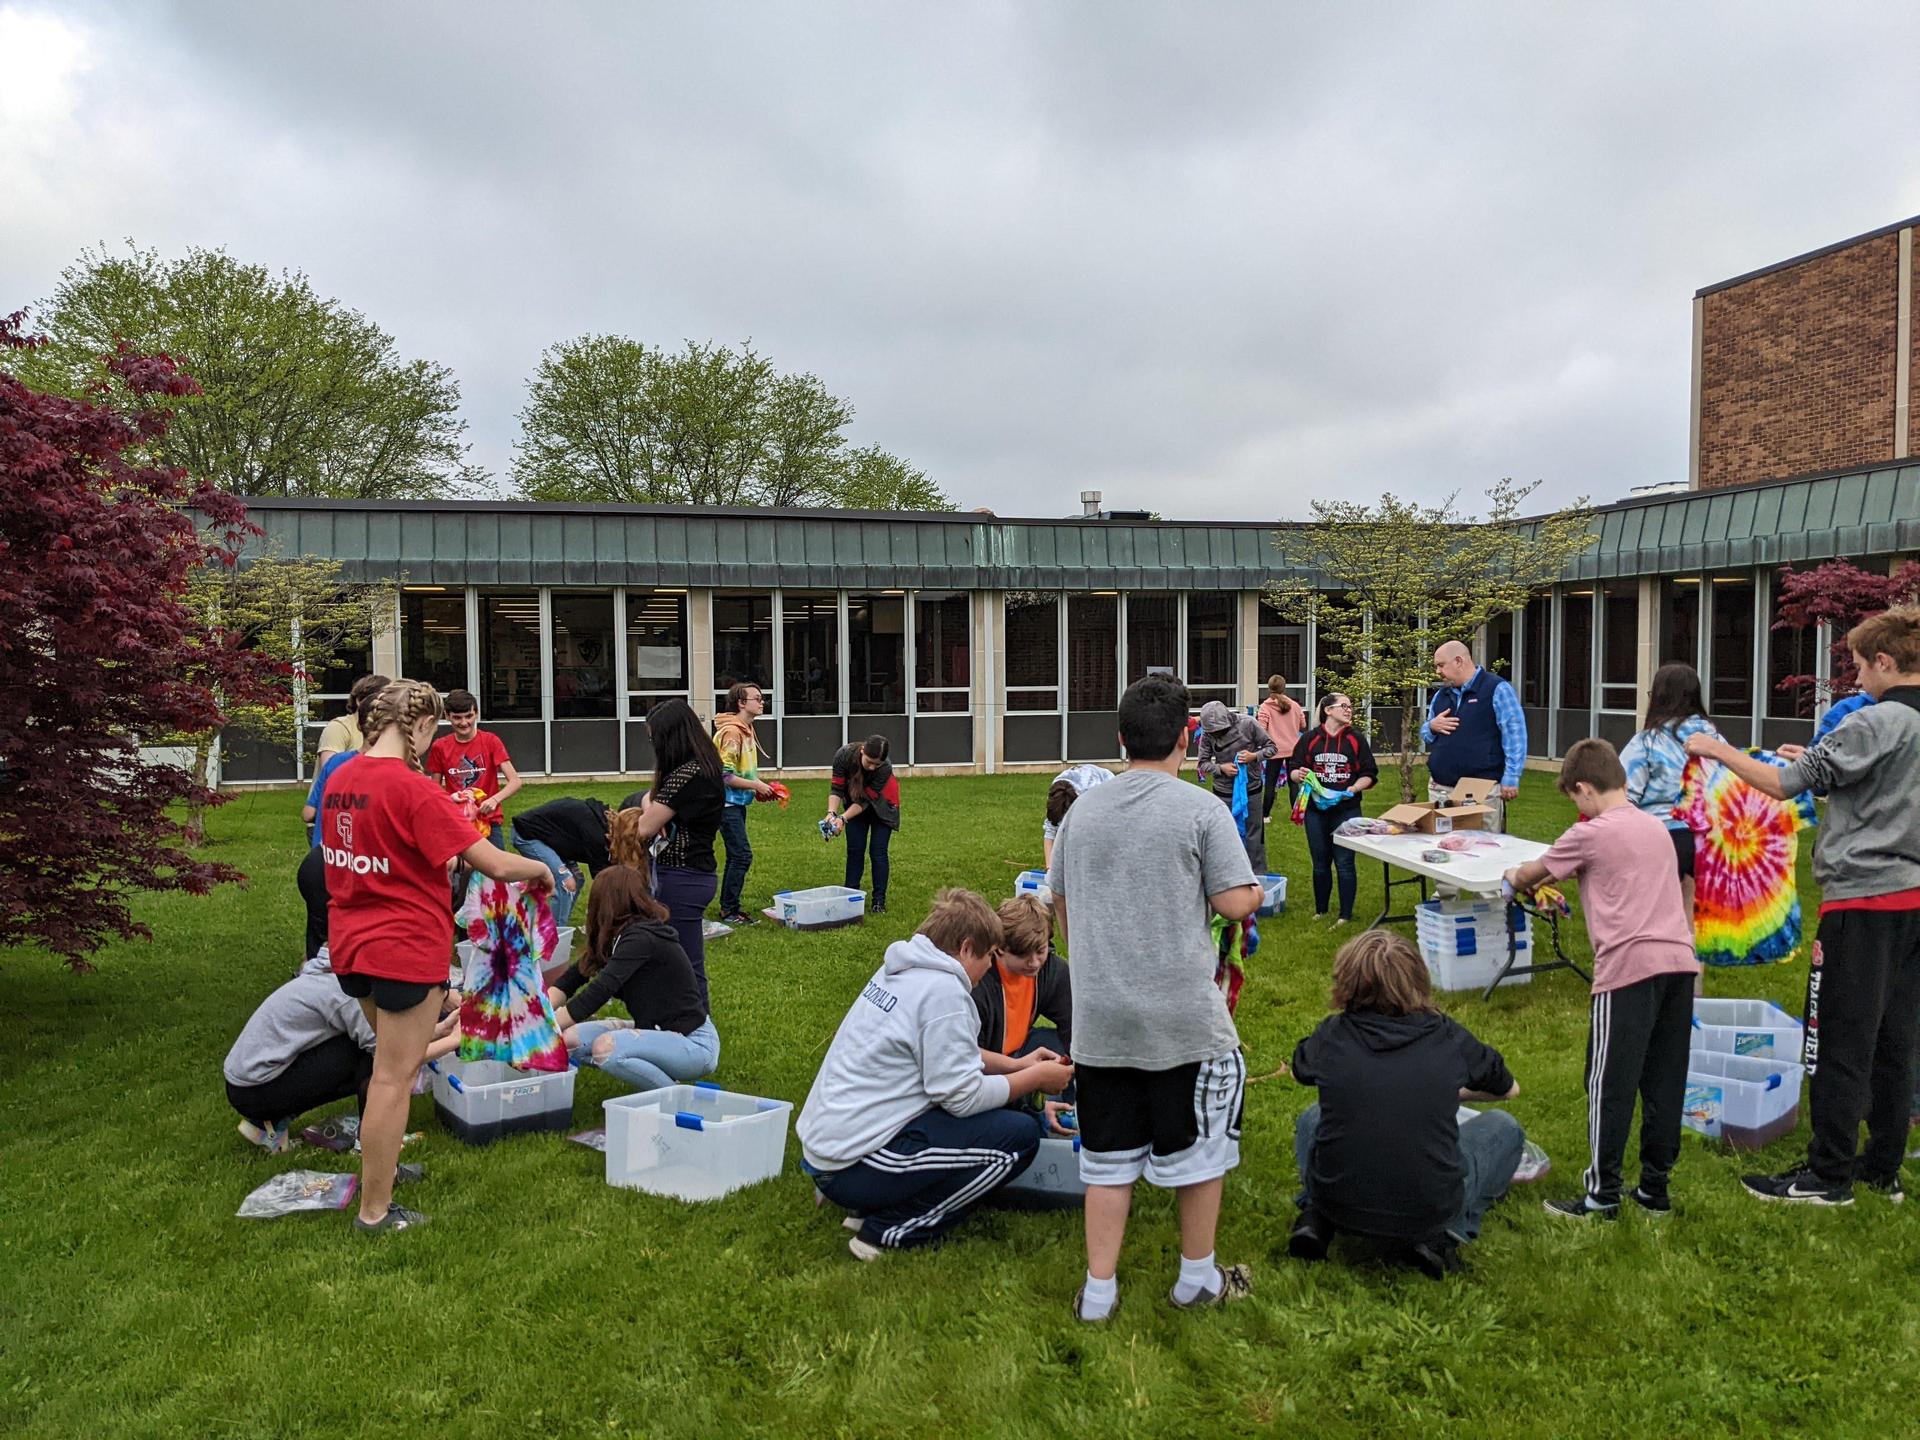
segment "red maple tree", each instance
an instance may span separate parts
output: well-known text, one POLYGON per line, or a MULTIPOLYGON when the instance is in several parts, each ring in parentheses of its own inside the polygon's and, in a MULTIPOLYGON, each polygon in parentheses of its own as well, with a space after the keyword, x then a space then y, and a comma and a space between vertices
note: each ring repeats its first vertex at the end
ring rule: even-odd
MULTIPOLYGON (((1857 671, 1844 637, 1858 622, 1896 605, 1913 603, 1920 598, 1920 563, 1908 560, 1890 573, 1868 571, 1847 560, 1834 560, 1806 570, 1782 569, 1777 576, 1777 617, 1772 628, 1777 631, 1829 624, 1832 636, 1829 681, 1825 682, 1826 699, 1838 699, 1852 693, 1857 686, 1857 671)), ((1803 709, 1810 714, 1821 687, 1816 675, 1788 675, 1776 685, 1782 692, 1798 691, 1803 698, 1803 709)))
MULTIPOLYGON (((239 636, 206 627, 185 604, 189 574, 202 563, 231 564, 250 527, 241 501, 178 470, 142 463, 143 448, 164 434, 170 416, 163 399, 199 392, 167 355, 139 355, 122 343, 108 365, 139 408, 123 412, 102 392, 79 400, 33 391, 0 368, 0 944, 38 943, 84 972, 90 954, 113 937, 151 937, 128 905, 135 891, 207 892, 214 884, 245 879, 234 867, 196 859, 169 807, 192 798, 211 805, 221 799, 183 766, 142 762, 140 742, 219 724, 220 698, 253 695, 273 675, 274 662, 247 649, 239 636)), ((23 311, 0 320, 0 358, 41 342, 22 333, 23 311)))

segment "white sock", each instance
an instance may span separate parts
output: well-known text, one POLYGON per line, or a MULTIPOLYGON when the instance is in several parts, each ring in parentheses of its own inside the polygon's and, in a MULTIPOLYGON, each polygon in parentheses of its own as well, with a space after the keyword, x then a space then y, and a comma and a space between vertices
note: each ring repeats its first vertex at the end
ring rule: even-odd
POLYGON ((1079 1315, 1081 1319, 1088 1321, 1102 1321, 1109 1316, 1117 1303, 1117 1275, 1101 1279, 1095 1277, 1089 1272, 1086 1277, 1080 1301, 1079 1315))
POLYGON ((1182 1255, 1179 1278, 1173 1292, 1174 1298, 1182 1303, 1188 1303, 1202 1295, 1216 1293, 1221 1286, 1214 1252, 1210 1252, 1200 1259, 1189 1259, 1182 1255))

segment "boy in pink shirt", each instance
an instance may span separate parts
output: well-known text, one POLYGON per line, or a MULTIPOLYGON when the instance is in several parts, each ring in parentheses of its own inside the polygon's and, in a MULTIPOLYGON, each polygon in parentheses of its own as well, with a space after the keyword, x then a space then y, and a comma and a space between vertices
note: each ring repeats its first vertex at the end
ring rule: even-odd
POLYGON ((1663 823, 1628 801, 1624 768, 1614 748, 1604 740, 1586 738, 1569 749, 1557 784, 1574 802, 1583 820, 1564 833, 1541 859, 1509 870, 1506 878, 1518 893, 1550 880, 1578 879, 1582 906, 1595 956, 1586 1073, 1591 1158, 1583 1196, 1544 1202, 1548 1213, 1562 1219, 1612 1219, 1619 1214, 1624 1154, 1637 1095, 1641 1102, 1640 1179, 1629 1198, 1655 1216, 1670 1212, 1669 1175, 1679 1154, 1695 980, 1699 971, 1691 926, 1663 823))

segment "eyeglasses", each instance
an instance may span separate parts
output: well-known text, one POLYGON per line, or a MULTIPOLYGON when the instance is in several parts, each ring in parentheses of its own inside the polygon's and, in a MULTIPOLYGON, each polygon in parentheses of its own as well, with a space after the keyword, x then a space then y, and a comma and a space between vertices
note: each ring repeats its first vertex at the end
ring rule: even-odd
POLYGON ((1342 700, 1338 701, 1329 702, 1328 709, 1336 708, 1349 709, 1353 709, 1353 703, 1349 700, 1342 700))

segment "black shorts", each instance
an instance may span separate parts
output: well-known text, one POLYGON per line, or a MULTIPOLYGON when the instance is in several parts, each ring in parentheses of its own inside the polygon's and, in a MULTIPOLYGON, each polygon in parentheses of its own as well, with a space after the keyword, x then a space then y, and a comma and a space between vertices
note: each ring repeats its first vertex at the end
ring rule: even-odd
POLYGON ((1695 837, 1691 829, 1668 829, 1675 850, 1679 875, 1683 880, 1695 876, 1695 837))
POLYGON ((390 1013, 402 1013, 414 1009, 442 986, 429 983, 403 981, 358 974, 346 974, 335 977, 341 989, 349 997, 357 999, 372 998, 377 1009, 390 1013))
POLYGON ((1142 1177, 1165 1188, 1179 1188, 1215 1179, 1237 1165, 1246 1076, 1243 1056, 1237 1051, 1157 1072, 1125 1067, 1076 1066, 1076 1112, 1081 1138, 1081 1178, 1087 1184, 1126 1185, 1142 1177))

